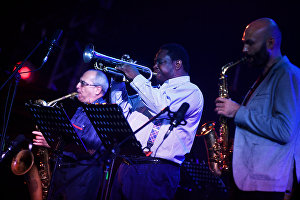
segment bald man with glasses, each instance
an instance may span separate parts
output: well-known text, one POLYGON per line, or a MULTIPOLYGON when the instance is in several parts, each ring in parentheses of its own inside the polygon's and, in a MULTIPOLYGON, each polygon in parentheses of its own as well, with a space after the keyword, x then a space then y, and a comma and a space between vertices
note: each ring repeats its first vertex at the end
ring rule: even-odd
MULTIPOLYGON (((55 174, 52 187, 53 191, 53 199, 77 200, 96 200, 101 185, 103 174, 103 162, 100 158, 105 150, 100 139, 84 111, 82 107, 79 107, 71 120, 72 123, 77 133, 89 150, 90 155, 74 153, 68 151, 64 151, 62 160, 60 165, 56 171, 55 174)), ((108 79, 103 72, 96 70, 87 70, 81 77, 76 87, 78 93, 77 98, 82 103, 102 104, 107 102, 103 98, 108 89, 109 85, 108 79)), ((41 132, 33 131, 32 133, 36 136, 32 143, 37 146, 42 146, 50 148, 41 132)))

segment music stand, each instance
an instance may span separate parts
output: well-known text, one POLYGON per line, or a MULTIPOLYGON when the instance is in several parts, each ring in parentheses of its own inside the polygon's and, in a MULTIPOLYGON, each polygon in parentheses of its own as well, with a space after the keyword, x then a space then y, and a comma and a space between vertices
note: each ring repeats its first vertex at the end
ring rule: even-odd
POLYGON ((39 131, 42 132, 44 137, 50 146, 54 149, 55 157, 55 163, 50 184, 50 188, 47 199, 51 199, 52 195, 52 182, 54 178, 55 172, 61 161, 62 151, 66 149, 75 153, 82 153, 89 152, 79 136, 76 132, 67 115, 63 108, 46 106, 29 103, 24 104, 31 114, 33 118, 34 122, 38 127, 39 131))
POLYGON ((30 103, 26 103, 25 105, 31 114, 33 118, 34 122, 38 127, 39 131, 43 133, 43 135, 50 146, 56 150, 59 150, 59 147, 71 149, 75 152, 81 152, 79 153, 88 152, 86 147, 80 138, 80 137, 76 132, 67 115, 63 108, 46 106, 39 105, 30 103))
POLYGON ((104 179, 103 188, 101 194, 101 199, 107 199, 109 192, 109 188, 116 157, 119 156, 121 157, 126 156, 146 156, 143 152, 142 147, 140 143, 136 138, 129 124, 124 116, 122 109, 116 104, 84 104, 83 108, 102 142, 106 149, 108 153, 112 154, 112 159, 110 163, 110 167, 109 175, 107 180, 104 179), (104 187, 106 187, 106 191, 104 191, 104 187))
POLYGON ((146 156, 143 152, 142 147, 140 143, 136 138, 129 124, 124 116, 122 109, 116 104, 84 104, 83 108, 101 140, 107 150, 121 155, 128 156, 146 156), (122 141, 127 140, 126 143, 122 141))

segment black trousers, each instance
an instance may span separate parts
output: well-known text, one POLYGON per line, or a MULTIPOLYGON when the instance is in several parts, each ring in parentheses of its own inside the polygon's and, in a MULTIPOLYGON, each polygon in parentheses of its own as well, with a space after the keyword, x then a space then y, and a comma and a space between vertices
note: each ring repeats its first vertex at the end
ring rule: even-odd
POLYGON ((269 192, 251 191, 244 191, 238 190, 233 193, 230 199, 233 200, 283 200, 284 198, 285 193, 281 192, 269 192))
POLYGON ((166 200, 174 198, 180 179, 180 167, 169 164, 149 164, 151 163, 143 164, 129 164, 121 163, 115 176, 111 190, 110 197, 111 200, 151 200, 166 199, 166 200))
POLYGON ((100 186, 102 181, 103 173, 103 167, 99 165, 77 165, 74 166, 58 168, 55 173, 52 187, 53 191, 52 199, 59 200, 96 200, 100 186))

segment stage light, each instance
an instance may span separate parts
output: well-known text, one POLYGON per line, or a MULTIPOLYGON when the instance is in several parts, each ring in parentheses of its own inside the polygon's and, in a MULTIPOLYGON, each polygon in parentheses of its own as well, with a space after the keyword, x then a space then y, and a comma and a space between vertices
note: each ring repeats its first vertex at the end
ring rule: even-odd
POLYGON ((19 70, 20 76, 21 74, 21 79, 25 80, 30 78, 31 74, 32 73, 27 71, 30 71, 30 68, 26 66, 24 67, 23 67, 19 70))
MULTIPOLYGON (((25 62, 19 71, 18 71, 21 77, 21 79, 27 81, 31 81, 32 77, 32 73, 30 71, 34 70, 33 69, 32 64, 28 62, 25 62)), ((15 67, 19 65, 23 62, 19 61, 21 62, 18 62, 16 66, 15 65, 14 70, 17 68, 15 67)))

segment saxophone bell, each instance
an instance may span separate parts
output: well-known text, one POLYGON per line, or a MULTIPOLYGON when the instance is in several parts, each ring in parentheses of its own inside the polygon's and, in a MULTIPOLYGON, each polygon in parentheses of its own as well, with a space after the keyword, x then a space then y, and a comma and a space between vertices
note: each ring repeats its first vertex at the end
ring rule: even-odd
POLYGON ((44 200, 46 199, 43 195, 42 181, 39 174, 39 171, 34 159, 35 159, 34 155, 32 151, 32 145, 30 142, 28 145, 28 149, 23 149, 16 154, 13 158, 11 164, 11 169, 12 173, 19 176, 21 175, 25 175, 25 179, 26 183, 28 186, 29 193, 32 200, 39 200, 43 199, 44 200))
POLYGON ((208 161, 208 165, 211 171, 214 175, 219 176, 221 175, 221 171, 219 167, 220 163, 222 162, 220 156, 219 152, 216 152, 220 149, 220 145, 218 141, 218 137, 216 132, 215 129, 215 122, 211 121, 208 122, 203 124, 198 130, 196 134, 196 136, 204 136, 205 145, 206 145, 208 161))
POLYGON ((12 172, 16 175, 23 175, 27 173, 32 167, 34 163, 34 157, 33 153, 29 150, 25 149, 23 149, 14 157, 11 163, 11 168, 12 172))
POLYGON ((11 170, 15 175, 23 175, 27 173, 32 167, 34 163, 34 157, 32 151, 31 153, 32 145, 32 144, 28 142, 24 135, 20 134, 13 140, 7 150, 1 157, 1 161, 7 157, 11 158, 12 155, 11 170))

